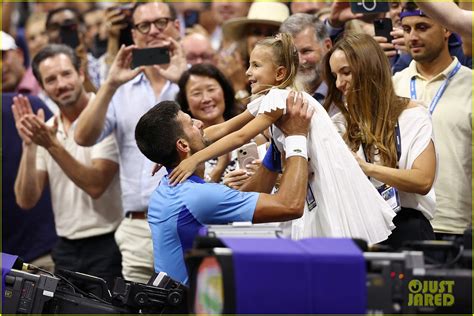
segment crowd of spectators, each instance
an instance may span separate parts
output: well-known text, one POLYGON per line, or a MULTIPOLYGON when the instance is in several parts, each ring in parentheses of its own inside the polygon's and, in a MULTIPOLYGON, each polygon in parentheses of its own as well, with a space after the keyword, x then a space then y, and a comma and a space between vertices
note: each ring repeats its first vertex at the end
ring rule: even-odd
MULTIPOLYGON (((276 75, 269 82, 280 83, 277 60, 291 57, 271 55, 261 62, 252 55, 269 38, 288 38, 295 57, 294 84, 283 86, 302 91, 322 105, 362 171, 381 193, 392 189, 396 196, 393 234, 384 243, 394 248, 402 247, 404 241, 433 239, 456 240, 472 225, 472 14, 463 4, 391 0, 388 12, 373 14, 352 13, 350 2, 338 1, 272 2, 258 1, 169 2, 2 2, 2 131, 3 175, 2 198, 3 252, 15 254, 49 271, 71 270, 96 275, 110 281, 119 275, 128 280, 146 283, 157 267, 171 267, 181 259, 185 246, 169 250, 179 239, 162 246, 160 223, 170 220, 156 213, 160 203, 175 208, 167 196, 203 191, 202 202, 186 196, 178 203, 190 203, 199 211, 174 209, 174 216, 187 216, 192 223, 204 224, 242 220, 257 222, 292 220, 302 216, 302 204, 313 204, 305 196, 307 177, 291 180, 291 174, 309 173, 302 160, 286 153, 284 143, 276 145, 273 126, 251 140, 269 150, 249 166, 238 166, 236 150, 210 159, 190 178, 191 184, 174 186, 167 174, 182 161, 221 138, 242 127, 236 120, 259 95, 268 92, 258 88, 258 68, 271 64, 276 75), (134 50, 166 46, 170 56, 169 64, 131 67, 134 50), (392 39, 374 35, 373 20, 388 17, 393 25, 392 39), (238 191, 274 192, 274 196, 247 193, 231 199, 233 204, 224 206, 217 201, 238 191), (160 148, 148 148, 147 132, 160 138, 160 148), (195 185, 203 181, 220 183, 231 188, 195 185), (160 258, 178 249, 179 256, 160 258), (172 121, 154 127, 163 117, 172 121), (206 196, 215 190, 215 195, 206 205, 206 196)), ((285 135, 308 134, 308 119, 297 107, 306 108, 308 103, 299 97, 286 101, 289 114, 277 122, 285 135)), ((187 281, 180 261, 175 267, 181 281, 187 281)), ((189 229, 180 219, 171 230, 189 229)), ((291 221, 286 226, 291 233, 291 221)))

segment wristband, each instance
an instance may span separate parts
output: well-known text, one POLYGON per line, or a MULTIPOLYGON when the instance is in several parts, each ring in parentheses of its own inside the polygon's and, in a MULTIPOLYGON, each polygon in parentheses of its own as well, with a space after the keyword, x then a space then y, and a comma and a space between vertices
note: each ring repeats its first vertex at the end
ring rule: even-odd
POLYGON ((285 138, 285 145, 286 159, 287 159, 293 156, 300 156, 306 159, 308 159, 307 150, 307 139, 305 136, 299 135, 292 135, 294 136, 289 136, 285 138))
POLYGON ((280 152, 274 143, 273 139, 270 145, 262 162, 263 166, 270 171, 275 172, 281 173, 282 172, 281 163, 281 154, 280 152))

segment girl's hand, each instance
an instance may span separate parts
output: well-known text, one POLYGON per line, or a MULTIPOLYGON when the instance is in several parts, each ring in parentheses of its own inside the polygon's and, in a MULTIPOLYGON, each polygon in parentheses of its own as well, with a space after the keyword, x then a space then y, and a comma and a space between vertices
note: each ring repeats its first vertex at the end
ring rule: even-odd
POLYGON ((170 185, 173 186, 180 183, 184 182, 188 177, 192 175, 194 171, 195 171, 198 164, 193 158, 194 157, 190 157, 186 159, 185 159, 175 168, 174 169, 169 176, 170 185))

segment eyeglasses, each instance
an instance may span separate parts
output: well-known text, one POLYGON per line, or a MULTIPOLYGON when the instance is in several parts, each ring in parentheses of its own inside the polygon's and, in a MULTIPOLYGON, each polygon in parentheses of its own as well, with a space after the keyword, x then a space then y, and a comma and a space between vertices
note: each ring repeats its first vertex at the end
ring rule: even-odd
POLYGON ((139 32, 143 34, 147 34, 150 32, 152 23, 159 31, 163 31, 166 28, 168 24, 172 19, 168 17, 163 17, 151 22, 145 22, 139 23, 134 25, 134 28, 138 30, 139 32))
POLYGON ((214 54, 204 53, 200 54, 192 54, 186 55, 186 60, 191 63, 198 61, 200 59, 203 61, 212 61, 214 57, 214 54))

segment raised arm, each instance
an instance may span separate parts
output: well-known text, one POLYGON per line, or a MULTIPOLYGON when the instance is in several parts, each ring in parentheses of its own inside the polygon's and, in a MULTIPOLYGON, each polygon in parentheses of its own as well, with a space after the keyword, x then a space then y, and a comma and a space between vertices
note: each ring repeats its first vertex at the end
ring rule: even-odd
POLYGON ((262 193, 259 196, 253 218, 253 223, 291 220, 302 216, 307 192, 308 170, 308 165, 307 158, 304 154, 307 150, 307 145, 306 136, 309 130, 310 121, 314 108, 308 109, 308 103, 298 96, 295 103, 293 99, 287 99, 287 116, 285 116, 284 128, 282 130, 287 136, 285 140, 285 144, 288 151, 286 154, 286 165, 278 192, 272 195, 262 193))
POLYGON ((267 114, 261 114, 256 117, 239 130, 226 136, 181 162, 172 172, 169 177, 172 185, 185 181, 195 170, 198 165, 212 158, 220 156, 240 147, 246 143, 273 124, 283 114, 283 110, 278 110, 267 114))
POLYGON ((460 8, 453 2, 429 2, 417 0, 416 2, 420 9, 426 13, 429 16, 450 30, 459 34, 466 37, 472 37, 472 23, 473 15, 472 11, 464 10, 460 8))
MULTIPOLYGON (((67 151, 58 140, 56 136, 57 128, 57 120, 55 119, 53 127, 47 126, 44 122, 44 117, 41 111, 38 116, 32 115, 25 116, 23 125, 27 129, 32 142, 37 145, 45 148, 69 179, 94 199, 99 198, 108 187, 118 170, 118 163, 107 159, 93 159, 91 165, 86 165, 80 162, 67 151)), ((107 139, 103 142, 108 142, 106 146, 116 146, 112 139, 107 139)))
POLYGON ((248 123, 254 119, 254 116, 247 110, 236 116, 231 119, 219 124, 213 125, 205 129, 204 133, 206 137, 209 141, 214 142, 229 134, 238 130, 244 127, 248 123))
POLYGON ((13 115, 18 133, 23 142, 23 150, 17 175, 14 186, 14 189, 16 201, 19 206, 24 209, 28 209, 32 208, 36 205, 42 194, 47 178, 46 172, 37 170, 36 165, 36 159, 37 145, 32 142, 27 129, 23 126, 22 121, 25 116, 33 114, 31 106, 27 98, 22 96, 14 97, 14 104, 12 108, 13 115))
POLYGON ((78 118, 74 136, 76 143, 82 146, 91 146, 95 144, 101 133, 104 127, 107 110, 110 102, 117 89, 124 83, 130 80, 143 71, 143 67, 136 68, 132 70, 130 67, 132 56, 132 51, 136 46, 130 46, 126 47, 122 46, 119 51, 110 69, 108 77, 104 84, 100 88, 95 98, 92 99, 78 118))

